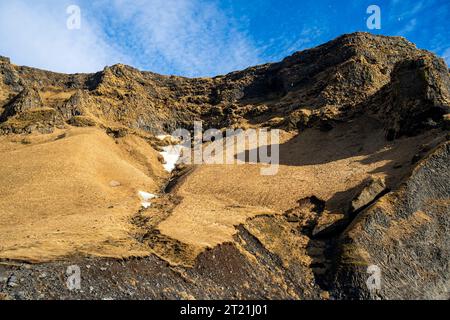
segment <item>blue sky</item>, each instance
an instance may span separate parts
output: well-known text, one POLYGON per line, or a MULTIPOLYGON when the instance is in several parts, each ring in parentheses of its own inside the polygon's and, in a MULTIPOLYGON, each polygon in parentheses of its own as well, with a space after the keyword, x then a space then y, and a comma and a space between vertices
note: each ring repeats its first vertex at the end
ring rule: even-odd
POLYGON ((106 65, 125 63, 141 69, 166 74, 189 76, 211 76, 225 73, 262 63, 277 61, 294 52, 321 44, 342 34, 357 31, 368 31, 379 34, 404 36, 421 48, 431 50, 445 59, 450 65, 450 0, 358 0, 348 1, 312 0, 138 0, 131 1, 119 0, 0 0, 0 55, 7 56, 15 63, 66 73, 99 71, 106 65), (369 16, 366 12, 368 5, 378 5, 381 10, 381 30, 367 30, 366 21, 369 16), (81 29, 69 30, 66 25, 69 14, 65 11, 70 4, 80 6, 81 29))

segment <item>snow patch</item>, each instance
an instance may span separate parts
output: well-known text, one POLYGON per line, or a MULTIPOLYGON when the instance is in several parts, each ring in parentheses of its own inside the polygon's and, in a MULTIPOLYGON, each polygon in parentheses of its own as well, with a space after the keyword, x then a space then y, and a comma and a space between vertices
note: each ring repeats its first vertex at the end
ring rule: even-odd
POLYGON ((144 208, 148 208, 151 206, 151 202, 149 200, 156 198, 158 197, 154 194, 148 193, 149 192, 139 191, 138 193, 139 197, 142 201, 141 202, 142 207, 144 208))
POLYGON ((159 153, 163 156, 165 162, 164 166, 163 164, 165 170, 170 173, 174 170, 177 163, 181 156, 182 151, 183 147, 180 145, 173 145, 175 146, 170 146, 162 147, 162 152, 159 153))
POLYGON ((142 202, 141 203, 142 207, 146 209, 150 207, 151 207, 151 202, 144 201, 142 202))

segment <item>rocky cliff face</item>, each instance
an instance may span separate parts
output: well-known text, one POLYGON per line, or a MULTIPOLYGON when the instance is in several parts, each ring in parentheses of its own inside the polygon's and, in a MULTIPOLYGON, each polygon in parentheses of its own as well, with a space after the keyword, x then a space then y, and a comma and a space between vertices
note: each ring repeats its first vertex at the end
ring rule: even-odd
POLYGON ((349 228, 340 236, 336 278, 334 279, 335 289, 338 296, 355 298, 412 299, 422 298, 429 299, 449 299, 449 252, 448 237, 450 225, 448 219, 450 212, 449 200, 450 196, 449 184, 450 172, 450 145, 448 141, 434 150, 423 160, 419 163, 412 173, 397 190, 382 197, 358 216, 349 228), (381 276, 382 285, 379 290, 369 290, 366 283, 368 277, 367 265, 377 265, 383 272, 381 276))
POLYGON ((191 79, 173 76, 166 76, 140 71, 125 65, 115 65, 95 74, 63 75, 10 64, 8 58, 0 61, 0 73, 2 81, 2 132, 18 132, 29 130, 7 120, 31 109, 53 108, 64 121, 71 121, 73 117, 86 116, 96 123, 137 128, 156 133, 161 130, 192 125, 193 119, 202 119, 218 127, 241 126, 261 124, 290 128, 315 125, 320 122, 332 122, 348 118, 359 112, 374 112, 385 124, 386 133, 390 137, 416 133, 420 128, 438 126, 442 119, 442 115, 449 112, 449 75, 445 63, 427 51, 419 50, 411 43, 402 38, 375 36, 363 33, 342 36, 321 46, 294 54, 281 62, 254 67, 213 78, 191 79))
MULTIPOLYGON (((281 298, 285 299, 374 298, 447 299, 450 288, 448 275, 450 208, 449 160, 450 82, 449 72, 443 60, 402 38, 357 33, 343 36, 318 47, 296 53, 280 62, 258 66, 216 77, 194 79, 143 72, 124 65, 115 65, 95 74, 59 74, 11 64, 8 58, 0 58, 0 137, 7 153, 10 144, 18 139, 31 147, 42 143, 39 136, 43 134, 63 144, 67 136, 74 144, 81 131, 72 134, 74 126, 108 133, 129 160, 162 188, 170 181, 170 187, 153 208, 131 213, 126 219, 130 224, 129 235, 141 256, 148 250, 149 257, 121 262, 89 257, 79 254, 97 252, 83 247, 68 255, 68 262, 82 265, 86 281, 97 289, 80 293, 66 292, 64 286, 37 276, 43 272, 56 280, 67 262, 55 261, 35 266, 20 264, 0 267, 5 276, 0 288, 6 297, 21 298, 41 297, 192 298, 281 298), (154 136, 181 127, 191 129, 195 120, 204 120, 204 128, 280 128, 288 136, 280 146, 281 171, 277 177, 264 179, 252 175, 252 169, 220 168, 197 168, 176 172, 171 178, 160 174, 156 164, 144 161, 146 155, 135 147, 144 140, 156 148, 154 136), (367 267, 373 265, 381 269, 381 290, 369 290, 367 267), (22 296, 9 284, 12 276, 26 278, 22 296), (257 205, 267 209, 268 214, 250 214, 257 205), (231 221, 215 217, 221 212, 237 218, 231 221), (211 235, 213 243, 200 238, 202 234, 211 235), (109 272, 97 272, 94 268, 107 266, 109 272), (177 221, 187 230, 174 230, 177 221)), ((107 239, 101 248, 120 247, 123 240, 107 239)), ((0 246, 0 256, 16 257, 14 249, 0 246)), ((14 217, 14 212, 0 209, 0 214, 14 217)), ((100 145, 109 145, 105 138, 97 137, 100 145)), ((75 201, 83 201, 87 195, 82 193, 75 201)))

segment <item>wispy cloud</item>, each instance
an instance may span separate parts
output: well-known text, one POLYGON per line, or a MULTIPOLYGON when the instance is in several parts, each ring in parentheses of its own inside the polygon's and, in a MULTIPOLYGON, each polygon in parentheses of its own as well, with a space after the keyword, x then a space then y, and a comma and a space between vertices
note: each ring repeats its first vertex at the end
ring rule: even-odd
POLYGON ((11 57, 14 63, 33 66, 60 72, 88 72, 95 71, 114 61, 126 60, 120 52, 105 41, 102 36, 102 32, 95 24, 84 18, 81 30, 69 30, 66 26, 67 15, 66 10, 68 5, 63 2, 47 1, 34 2, 18 0, 14 1, 0 1, 0 54, 11 57))
POLYGON ((275 38, 268 39, 270 40, 259 46, 261 52, 272 52, 272 54, 266 54, 265 56, 268 61, 274 62, 278 61, 295 52, 307 49, 313 47, 323 41, 322 36, 328 32, 328 28, 324 26, 319 27, 315 26, 304 26, 299 33, 285 34, 275 38))
POLYGON ((416 15, 418 13, 422 10, 423 10, 425 6, 425 2, 423 0, 421 1, 416 1, 412 6, 410 2, 407 3, 403 2, 404 6, 401 14, 397 15, 397 17, 401 18, 405 18, 416 15))
POLYGON ((295 51, 302 50, 311 46, 314 42, 317 39, 324 33, 324 29, 314 26, 310 26, 312 27, 305 27, 300 34, 296 40, 288 47, 287 51, 291 53, 295 51))
MULTIPOLYGON (((270 0, 251 0, 241 1, 219 0, 61 0, 0 0, 0 55, 8 56, 15 63, 63 72, 91 72, 101 70, 104 66, 122 62, 142 69, 160 73, 190 76, 209 76, 225 73, 257 64, 281 59, 295 51, 318 45, 341 34, 360 30, 365 24, 365 7, 358 1, 351 1, 348 5, 336 7, 328 0, 311 0, 278 2, 270 0), (67 30, 66 25, 66 8, 73 3, 81 7, 82 30, 67 30)), ((448 23, 449 17, 449 3, 445 0, 381 0, 383 27, 381 33, 389 35, 403 35, 423 48, 428 48, 442 55, 448 47, 449 39, 448 23)))
POLYGON ((78 30, 67 30, 66 25, 67 14, 66 9, 70 2, 46 0, 34 1, 17 0, 0 2, 0 54, 11 57, 15 63, 29 65, 61 72, 90 72, 100 70, 105 66, 120 62, 160 73, 173 73, 189 76, 204 76, 224 73, 259 63, 258 51, 244 30, 239 29, 240 23, 236 21, 214 1, 192 0, 137 0, 132 2, 121 0, 108 1, 104 0, 89 1, 78 0, 82 15, 82 28, 78 30))
POLYGON ((220 9, 219 4, 213 1, 191 0, 136 0, 131 6, 128 1, 120 0, 109 1, 103 0, 96 3, 103 7, 109 4, 108 23, 112 29, 127 30, 123 35, 112 34, 111 41, 121 41, 124 45, 129 47, 134 60, 139 62, 142 67, 166 73, 175 70, 187 76, 212 75, 246 67, 252 64, 259 62, 258 53, 249 36, 240 27, 239 21, 235 21, 231 15, 220 9))
POLYGON ((391 9, 391 13, 389 17, 389 21, 394 21, 397 25, 398 29, 395 34, 399 36, 407 36, 411 33, 415 31, 418 26, 418 21, 417 17, 421 15, 418 14, 427 8, 423 0, 419 1, 415 1, 414 3, 396 0, 393 1, 391 1, 392 8, 391 9))

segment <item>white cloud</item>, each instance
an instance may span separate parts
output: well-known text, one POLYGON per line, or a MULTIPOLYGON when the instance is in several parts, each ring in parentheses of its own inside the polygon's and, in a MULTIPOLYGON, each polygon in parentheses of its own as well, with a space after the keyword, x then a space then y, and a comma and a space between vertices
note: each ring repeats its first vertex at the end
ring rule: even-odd
MULTIPOLYGON (((426 7, 424 1, 415 1, 413 6, 411 2, 407 2, 398 0, 393 0, 391 3, 392 8, 393 12, 390 16, 390 19, 396 18, 400 20, 403 20, 408 18, 414 16, 426 7)), ((431 2, 430 0, 427 2, 431 2)))
POLYGON ((97 0, 92 2, 78 0, 82 15, 81 30, 67 30, 66 25, 67 16, 66 7, 76 2, 47 0, 35 1, 0 1, 0 54, 11 58, 14 63, 62 72, 91 72, 101 70, 104 66, 120 62, 155 72, 176 74, 190 76, 206 76, 225 73, 259 63, 258 52, 245 32, 239 29, 239 22, 235 21, 214 2, 208 2, 201 0, 136 0, 132 2, 121 0, 97 0))
MULTIPOLYGON (((231 16, 219 8, 215 1, 189 0, 137 0, 131 5, 125 0, 114 0, 111 5, 114 11, 112 23, 119 21, 122 25, 127 24, 134 37, 132 43, 134 58, 148 69, 159 69, 160 72, 167 73, 175 69, 185 75, 194 76, 215 75, 246 67, 259 62, 257 51, 244 31, 239 29, 239 21, 234 21, 231 16)), ((106 0, 101 0, 101 6, 106 5, 106 0)))
POLYGON ((66 25, 66 21, 69 16, 66 12, 69 3, 50 1, 33 2, 32 1, 1 1, 0 6, 0 54, 11 58, 13 62, 17 64, 33 66, 54 71, 70 73, 79 72, 91 72, 100 70, 106 65, 126 59, 114 48, 104 41, 101 30, 83 16, 81 30, 69 30, 66 25))

